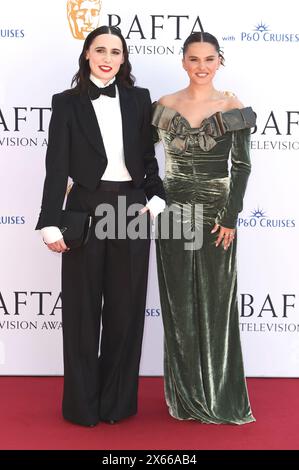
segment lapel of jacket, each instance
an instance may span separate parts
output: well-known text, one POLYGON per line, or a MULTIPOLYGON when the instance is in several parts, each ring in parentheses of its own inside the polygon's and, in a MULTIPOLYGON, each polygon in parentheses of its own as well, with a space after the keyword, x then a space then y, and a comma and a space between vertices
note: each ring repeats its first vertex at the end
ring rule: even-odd
POLYGON ((124 152, 126 163, 134 154, 134 150, 136 147, 137 111, 138 111, 136 107, 135 95, 130 88, 128 88, 120 84, 118 84, 119 95, 122 120, 123 138, 124 152))
POLYGON ((76 100, 76 106, 77 116, 83 131, 88 140, 98 153, 103 157, 107 159, 106 153, 101 133, 96 115, 93 106, 87 92, 83 94, 80 95, 78 100, 76 100))
MULTIPOLYGON (((134 154, 134 150, 136 143, 137 115, 137 111, 135 99, 135 94, 130 93, 131 90, 118 83, 119 97, 122 120, 123 140, 125 158, 127 162, 134 154)), ((83 131, 89 141, 98 153, 106 159, 107 157, 101 133, 93 106, 87 92, 85 94, 80 95, 78 100, 76 100, 76 108, 77 116, 83 131)))

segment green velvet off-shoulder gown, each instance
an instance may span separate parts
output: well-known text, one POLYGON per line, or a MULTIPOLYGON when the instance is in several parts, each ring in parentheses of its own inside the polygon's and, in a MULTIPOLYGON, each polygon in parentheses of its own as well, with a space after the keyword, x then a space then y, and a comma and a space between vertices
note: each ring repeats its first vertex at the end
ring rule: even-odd
POLYGON ((210 232, 216 223, 228 228, 235 228, 238 214, 242 209, 243 199, 250 170, 249 148, 250 130, 255 124, 255 114, 251 108, 236 109, 222 113, 217 113, 205 120, 199 128, 192 128, 184 117, 176 111, 159 104, 155 104, 152 122, 158 139, 163 141, 166 159, 164 182, 168 205, 173 211, 182 214, 177 218, 184 229, 189 222, 190 230, 202 234, 201 247, 197 243, 186 249, 186 237, 178 237, 170 229, 170 236, 164 236, 160 217, 159 235, 156 241, 158 274, 162 314, 165 334, 164 368, 165 374, 165 397, 171 416, 180 420, 193 419, 206 423, 244 424, 255 421, 251 411, 244 374, 239 328, 237 296, 236 238, 225 252, 222 246, 215 247, 217 235, 210 232))

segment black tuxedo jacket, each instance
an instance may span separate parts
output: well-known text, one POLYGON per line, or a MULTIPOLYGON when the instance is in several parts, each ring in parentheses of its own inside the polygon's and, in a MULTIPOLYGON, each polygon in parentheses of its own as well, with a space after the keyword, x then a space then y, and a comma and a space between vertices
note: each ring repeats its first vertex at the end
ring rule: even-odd
MULTIPOLYGON (((46 173, 41 210, 36 229, 40 229, 46 226, 59 226, 59 222, 67 185, 68 176, 81 185, 92 191, 96 189, 107 165, 107 158, 100 130, 94 109, 87 92, 82 94, 76 94, 72 89, 62 93, 54 95, 52 101, 52 114, 49 127, 49 137, 46 158, 46 173)), ((123 141, 126 166, 136 188, 143 188, 148 199, 155 195, 165 199, 165 195, 162 182, 158 175, 158 166, 155 154, 151 130, 151 102, 148 90, 137 87, 128 87, 118 84, 123 130, 123 141)))

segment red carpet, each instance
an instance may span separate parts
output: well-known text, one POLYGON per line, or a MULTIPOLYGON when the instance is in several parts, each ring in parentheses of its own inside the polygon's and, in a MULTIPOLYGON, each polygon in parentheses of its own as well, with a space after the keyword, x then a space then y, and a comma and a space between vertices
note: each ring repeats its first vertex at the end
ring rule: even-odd
POLYGON ((0 397, 1 401, 0 420, 0 449, 11 449, 129 449, 166 449, 171 450, 186 449, 205 450, 218 449, 299 449, 299 379, 248 379, 248 385, 253 411, 258 422, 241 426, 227 425, 208 425, 190 421, 177 421, 169 416, 164 402, 163 389, 163 380, 159 378, 141 378, 139 393, 139 414, 112 426, 102 423, 93 429, 74 425, 63 420, 60 411, 60 406, 62 387, 62 378, 52 377, 0 377, 0 397))

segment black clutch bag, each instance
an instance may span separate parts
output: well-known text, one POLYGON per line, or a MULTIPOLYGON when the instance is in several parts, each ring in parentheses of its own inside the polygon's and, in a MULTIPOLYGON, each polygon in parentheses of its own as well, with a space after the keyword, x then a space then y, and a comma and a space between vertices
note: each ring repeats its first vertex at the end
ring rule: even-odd
POLYGON ((90 236, 92 220, 92 216, 88 213, 69 210, 62 210, 59 228, 63 236, 65 244, 71 249, 80 247, 86 244, 90 236))

